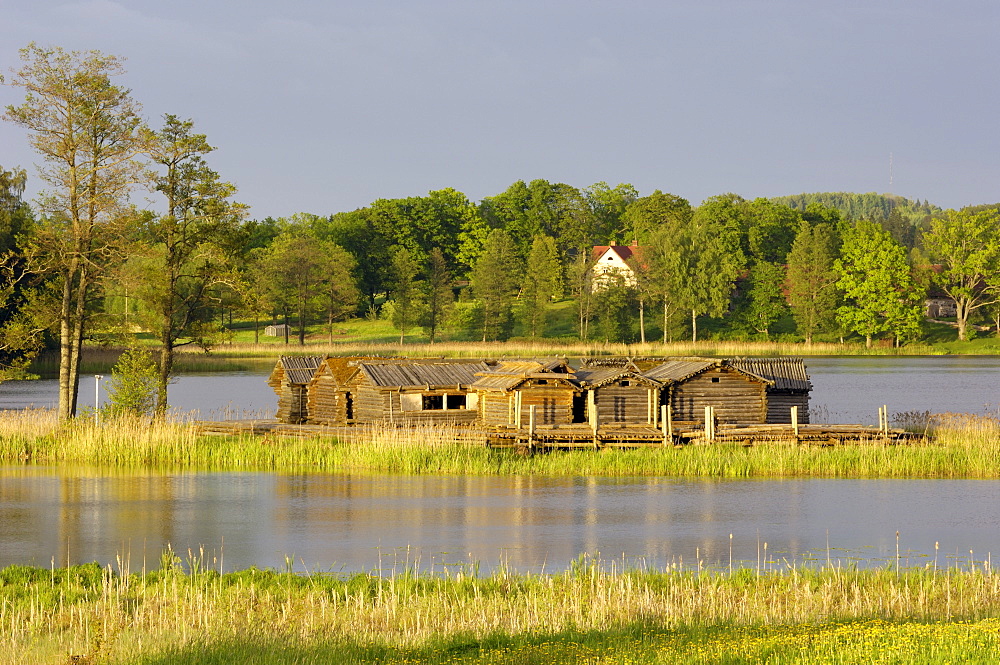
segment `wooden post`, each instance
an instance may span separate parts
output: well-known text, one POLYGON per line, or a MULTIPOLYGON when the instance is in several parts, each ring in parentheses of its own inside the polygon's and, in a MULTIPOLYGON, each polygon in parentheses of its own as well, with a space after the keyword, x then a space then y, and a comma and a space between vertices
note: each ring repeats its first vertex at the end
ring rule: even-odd
POLYGON ((442 395, 442 409, 446 411, 448 408, 448 404, 447 402, 448 396, 447 392, 442 395))
POLYGON ((672 437, 669 436, 668 429, 668 419, 667 415, 669 406, 665 405, 662 405, 660 410, 662 415, 661 422, 661 427, 663 438, 663 445, 666 446, 671 442, 672 437))
POLYGON ((798 406, 791 406, 791 421, 794 437, 798 443, 799 432, 798 411, 798 406))
POLYGON ((598 425, 598 415, 596 405, 594 390, 587 390, 587 398, 588 420, 591 428, 595 435, 596 436, 598 425))
POLYGON ((515 417, 516 427, 519 431, 522 426, 522 393, 518 390, 515 394, 515 417))
POLYGON ((529 405, 529 448, 534 449, 535 437, 536 409, 536 405, 529 405))
POLYGON ((710 406, 706 406, 704 415, 705 433, 704 435, 706 442, 710 442, 714 441, 713 412, 713 408, 710 406))
POLYGON ((888 420, 888 412, 887 405, 882 405, 883 419, 883 433, 887 436, 889 431, 888 420))

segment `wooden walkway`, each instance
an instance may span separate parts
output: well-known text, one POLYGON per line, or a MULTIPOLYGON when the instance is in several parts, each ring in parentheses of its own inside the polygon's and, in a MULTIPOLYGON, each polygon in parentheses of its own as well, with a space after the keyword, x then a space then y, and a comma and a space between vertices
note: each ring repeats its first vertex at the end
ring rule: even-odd
MULTIPOLYGON (((831 446, 855 443, 878 443, 895 444, 923 440, 924 436, 899 429, 884 430, 860 425, 798 425, 797 429, 787 424, 761 425, 718 425, 713 439, 707 439, 704 427, 694 423, 674 423, 673 437, 665 437, 662 429, 646 425, 628 425, 600 427, 596 433, 586 424, 578 424, 536 428, 533 436, 528 429, 501 428, 487 429, 473 427, 461 428, 470 442, 497 448, 580 449, 661 447, 665 446, 704 445, 714 443, 739 443, 746 445, 774 442, 831 446)), ((353 442, 365 431, 363 426, 291 425, 271 420, 198 421, 194 423, 196 431, 201 434, 312 437, 334 437, 346 442, 353 442)))

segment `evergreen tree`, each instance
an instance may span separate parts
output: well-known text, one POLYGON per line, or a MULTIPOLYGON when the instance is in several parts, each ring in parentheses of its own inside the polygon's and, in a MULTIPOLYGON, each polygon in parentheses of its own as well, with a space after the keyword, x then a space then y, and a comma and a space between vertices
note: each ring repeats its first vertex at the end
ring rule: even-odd
POLYGON ((516 246, 509 233, 500 229, 495 229, 489 235, 482 254, 471 271, 471 286, 473 294, 479 303, 480 311, 478 326, 482 333, 482 341, 492 341, 505 338, 510 334, 511 310, 517 286, 520 280, 520 260, 516 246))
POLYGON ((454 301, 452 277, 448 270, 443 254, 439 248, 433 248, 430 253, 426 273, 426 277, 423 283, 423 294, 425 306, 421 320, 421 324, 427 333, 431 344, 435 341, 437 334, 440 330, 454 301))
POLYGON ((829 222, 820 223, 813 226, 804 221, 788 255, 788 295, 793 318, 800 333, 805 337, 806 343, 811 344, 816 333, 828 330, 835 324, 838 295, 836 284, 838 277, 834 269, 837 252, 836 232, 829 222))
POLYGON ((562 272, 554 239, 548 236, 538 236, 534 240, 528 257, 520 295, 521 311, 524 323, 531 337, 535 337, 543 333, 547 309, 552 300, 560 296, 562 291, 562 272))

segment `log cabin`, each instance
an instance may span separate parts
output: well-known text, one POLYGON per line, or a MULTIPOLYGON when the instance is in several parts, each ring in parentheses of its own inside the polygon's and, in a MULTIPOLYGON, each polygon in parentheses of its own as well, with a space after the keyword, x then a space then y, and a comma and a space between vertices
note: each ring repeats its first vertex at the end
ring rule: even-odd
POLYGON ((594 367, 582 368, 576 372, 576 381, 586 395, 588 415, 592 426, 608 427, 616 425, 623 426, 639 424, 657 426, 663 383, 644 375, 633 363, 620 367, 594 367))
POLYGON ((797 407, 797 423, 809 424, 809 396, 812 387, 802 358, 738 358, 726 361, 734 367, 769 380, 771 384, 766 388, 767 408, 766 424, 787 424, 792 422, 791 407, 797 407))
POLYGON ((761 424, 767 422, 767 389, 773 382, 745 369, 732 366, 728 361, 712 359, 687 359, 666 361, 643 374, 670 387, 664 393, 664 404, 669 404, 673 421, 705 423, 705 407, 714 407, 717 422, 731 424, 761 424))
POLYGON ((565 360, 547 361, 505 361, 485 372, 479 373, 471 388, 479 395, 479 422, 487 426, 519 429, 529 426, 531 407, 535 407, 535 422, 537 426, 551 427, 586 422, 586 404, 583 398, 584 393, 576 382, 571 370, 565 360))
POLYGON ((477 374, 489 370, 486 361, 452 360, 402 360, 396 361, 356 361, 358 371, 347 383, 354 422, 387 422, 400 424, 439 423, 474 424, 478 418, 478 393, 469 388, 477 380, 477 374))
POLYGON ((292 424, 302 424, 309 420, 308 403, 308 386, 323 359, 319 356, 281 356, 268 379, 268 383, 278 395, 278 406, 276 417, 280 422, 292 424))

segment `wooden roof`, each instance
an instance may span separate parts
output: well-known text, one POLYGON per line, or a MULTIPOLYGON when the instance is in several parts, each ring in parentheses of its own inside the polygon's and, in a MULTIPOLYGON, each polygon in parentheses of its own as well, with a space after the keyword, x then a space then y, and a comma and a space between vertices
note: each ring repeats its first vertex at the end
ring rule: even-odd
POLYGON ((738 358, 726 361, 732 366, 747 373, 751 373, 769 380, 773 383, 773 390, 809 391, 812 387, 802 358, 738 358))
POLYGON ((458 361, 432 362, 389 363, 373 362, 357 362, 358 368, 375 386, 385 388, 446 388, 451 387, 466 388, 476 381, 477 373, 486 371, 490 368, 484 361, 458 361))
POLYGON ((273 388, 285 383, 296 385, 304 385, 309 383, 323 359, 319 356, 281 356, 270 376, 268 382, 273 388))
POLYGON ((576 379, 582 388, 596 388, 613 383, 622 379, 634 379, 653 387, 662 387, 662 382, 641 373, 634 367, 601 367, 590 369, 581 369, 576 372, 576 379))
POLYGON ((770 385, 774 384, 773 380, 757 374, 748 368, 733 366, 729 361, 713 359, 686 359, 665 362, 643 373, 646 376, 662 383, 681 382, 700 374, 713 367, 730 367, 739 373, 743 374, 754 380, 770 385))

